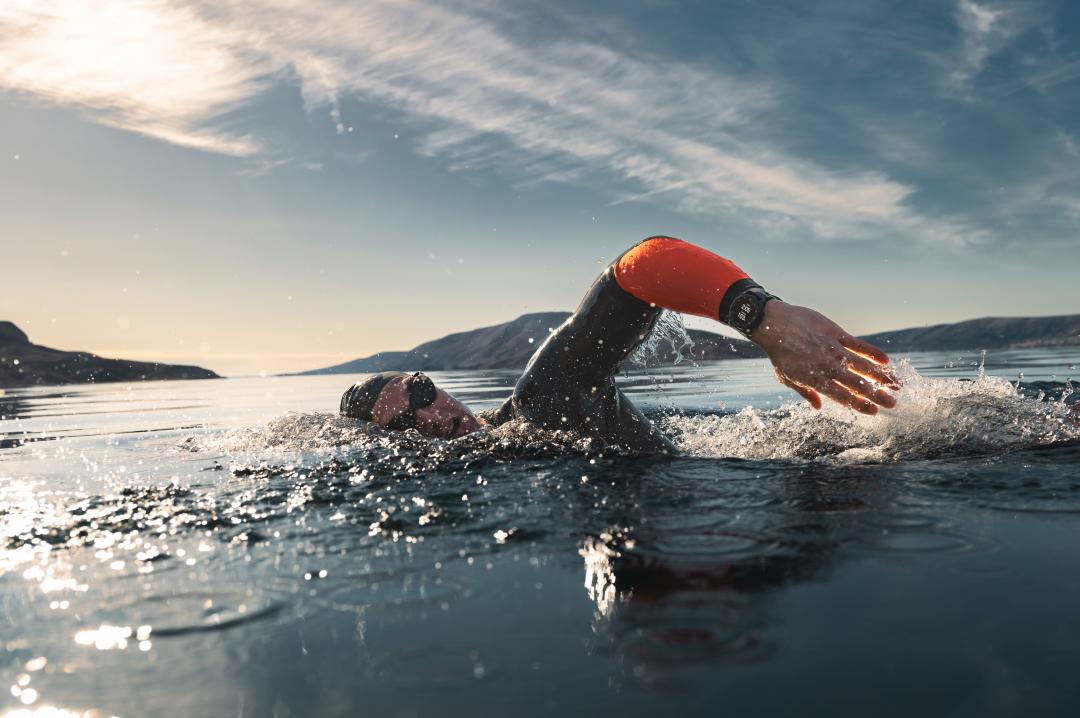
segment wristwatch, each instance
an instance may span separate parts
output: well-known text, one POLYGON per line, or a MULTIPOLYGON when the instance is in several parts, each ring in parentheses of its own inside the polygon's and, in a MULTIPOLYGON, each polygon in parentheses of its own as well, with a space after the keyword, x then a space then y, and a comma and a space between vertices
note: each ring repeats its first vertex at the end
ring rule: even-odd
POLYGON ((759 286, 751 286, 737 295, 731 302, 726 323, 748 338, 761 322, 764 316, 765 305, 771 300, 779 298, 759 286))

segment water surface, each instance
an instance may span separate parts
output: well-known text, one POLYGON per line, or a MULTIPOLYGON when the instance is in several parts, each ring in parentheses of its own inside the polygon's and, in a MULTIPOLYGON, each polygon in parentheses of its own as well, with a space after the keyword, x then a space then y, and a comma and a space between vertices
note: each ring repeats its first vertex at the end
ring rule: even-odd
MULTIPOLYGON (((871 419, 836 408, 814 413, 777 385, 763 361, 736 361, 633 372, 622 385, 685 450, 679 457, 619 457, 569 435, 514 427, 449 443, 374 431, 333 415, 341 391, 357 377, 291 377, 24 389, 0 395, 0 647, 1 710, 61 710, 128 716, 333 716, 659 714, 1073 715, 1080 695, 1080 577, 1075 547, 1080 531, 1079 435, 1067 418, 1077 351, 1035 350, 978 355, 912 354, 900 407, 871 419)), ((509 393, 515 373, 451 372, 432 376, 475 408, 493 406, 509 393)))

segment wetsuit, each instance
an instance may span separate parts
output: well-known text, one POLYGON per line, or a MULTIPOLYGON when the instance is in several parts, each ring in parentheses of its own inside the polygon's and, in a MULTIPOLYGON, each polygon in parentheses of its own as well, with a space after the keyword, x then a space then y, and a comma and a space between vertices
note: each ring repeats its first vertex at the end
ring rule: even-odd
POLYGON ((595 281, 573 315, 549 336, 529 361, 510 398, 497 410, 482 415, 493 425, 520 418, 549 428, 575 430, 631 451, 647 453, 675 452, 675 447, 615 385, 614 377, 622 362, 648 337, 663 308, 723 320, 735 296, 756 284, 732 262, 696 246, 671 237, 651 237, 637 244, 609 265, 595 281))

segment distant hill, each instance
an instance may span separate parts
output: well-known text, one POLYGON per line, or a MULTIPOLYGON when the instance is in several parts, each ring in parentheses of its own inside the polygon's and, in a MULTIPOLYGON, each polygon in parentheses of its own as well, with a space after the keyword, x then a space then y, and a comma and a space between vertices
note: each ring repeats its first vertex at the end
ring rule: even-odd
MULTIPOLYGON (((302 372, 303 375, 360 373, 394 370, 403 371, 500 368, 522 369, 550 331, 557 327, 570 316, 568 312, 524 314, 511 322, 453 334, 420 345, 408 351, 388 351, 329 367, 302 372)), ((890 352, 968 350, 1080 345, 1080 315, 1052 317, 1014 318, 988 318, 873 334, 863 337, 890 352)), ((687 357, 696 360, 707 360, 763 357, 763 352, 753 343, 699 330, 687 330, 694 344, 687 357)), ((663 341, 658 348, 657 359, 660 363, 670 363, 676 356, 669 343, 663 341)))
POLYGON ((863 338, 891 352, 916 351, 942 351, 1046 347, 1080 345, 1080 314, 1042 317, 994 317, 872 334, 863 338))
MULTIPOLYGON (((330 367, 303 372, 304 375, 322 374, 366 373, 389 370, 424 371, 460 369, 521 369, 547 336, 570 316, 568 311, 524 314, 511 322, 453 334, 420 345, 411 350, 383 352, 330 367)), ((761 350, 751 342, 727 338, 710 332, 688 330, 695 344, 688 356, 698 360, 763 356, 761 350)), ((665 363, 672 361, 675 355, 669 342, 661 342, 657 354, 658 362, 665 363)))
POLYGON ((219 378, 214 372, 198 367, 104 358, 89 353, 64 351, 33 344, 25 333, 10 321, 0 321, 0 389, 23 386, 151 380, 219 378))

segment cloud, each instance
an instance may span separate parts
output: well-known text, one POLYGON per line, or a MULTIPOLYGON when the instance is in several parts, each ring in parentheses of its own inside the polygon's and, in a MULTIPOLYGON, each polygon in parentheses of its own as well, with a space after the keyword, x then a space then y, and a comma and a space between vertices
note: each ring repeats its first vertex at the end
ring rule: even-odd
POLYGON ((995 10, 970 0, 958 0, 956 15, 961 37, 961 49, 959 61, 951 76, 951 80, 958 86, 962 85, 979 72, 990 55, 1003 44, 1009 35, 1008 26, 1003 22, 1005 10, 995 10))
MULTIPOLYGON (((253 99, 275 78, 295 77, 309 110, 327 109, 340 130, 343 99, 360 98, 399 110, 421 133, 417 146, 422 154, 447 158, 453 166, 492 164, 508 168, 527 183, 541 178, 572 182, 603 175, 605 186, 622 187, 617 201, 657 200, 689 211, 750 216, 763 227, 797 228, 819 238, 875 236, 883 230, 912 232, 933 240, 965 241, 965 228, 917 217, 905 202, 913 190, 876 169, 838 171, 787 153, 764 132, 770 119, 790 113, 776 89, 761 78, 735 76, 719 70, 568 37, 552 40, 515 38, 488 15, 462 4, 418 1, 338 3, 321 0, 273 0, 207 3, 149 0, 126 3, 61 0, 17 0, 0 14, 0 86, 86 109, 102 122, 185 146, 234 155, 260 155, 260 142, 250 134, 238 134, 218 125, 224 113, 253 99)), ((986 58, 999 16, 967 0, 961 0, 971 37, 968 73, 986 58)))
POLYGON ((955 16, 960 35, 960 46, 948 78, 953 88, 963 93, 968 87, 984 70, 989 60, 1005 50, 1024 33, 1046 22, 1049 8, 1042 2, 1030 2, 1006 6, 999 3, 983 2, 979 3, 974 0, 957 0, 955 16))
POLYGON ((250 135, 230 133, 214 126, 213 119, 257 94, 264 86, 261 64, 232 43, 232 33, 204 20, 190 8, 150 0, 127 2, 72 0, 10 0, 0 6, 0 87, 34 95, 52 102, 86 108, 100 123, 136 132, 183 146, 232 155, 253 155, 260 147, 250 135))
POLYGON ((1000 88, 1005 91, 1013 91, 1023 88, 1033 88, 1045 94, 1051 94, 1058 85, 1072 82, 1080 78, 1080 60, 1073 60, 1057 62, 1028 73, 1000 88))

